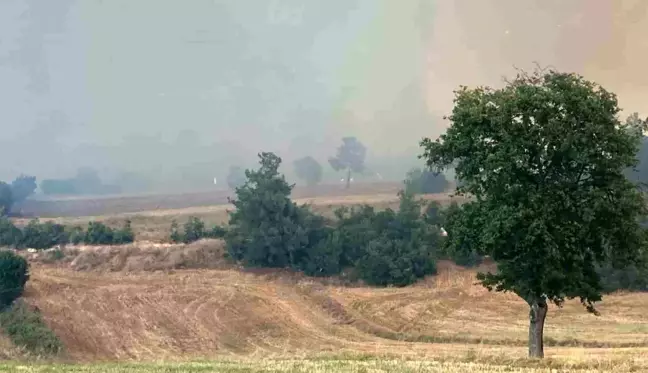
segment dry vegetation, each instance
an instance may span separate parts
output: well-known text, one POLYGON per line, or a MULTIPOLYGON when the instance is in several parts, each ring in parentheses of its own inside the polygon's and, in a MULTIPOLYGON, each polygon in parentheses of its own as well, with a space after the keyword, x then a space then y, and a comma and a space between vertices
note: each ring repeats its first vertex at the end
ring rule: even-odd
MULTIPOLYGON (((175 270, 168 258, 171 253, 188 251, 187 258, 205 258, 204 252, 218 252, 219 242, 207 241, 185 248, 180 246, 152 247, 119 254, 99 247, 97 256, 109 262, 148 262, 135 267, 87 263, 72 270, 88 248, 76 254, 72 260, 55 265, 34 262, 26 300, 40 309, 48 323, 63 340, 70 358, 76 361, 119 360, 146 361, 182 361, 200 359, 243 359, 228 371, 262 371, 274 366, 275 371, 392 371, 389 359, 407 359, 411 365, 398 364, 400 371, 502 371, 500 366, 512 365, 529 372, 538 371, 526 361, 527 306, 515 296, 489 293, 474 283, 474 272, 443 263, 439 275, 411 287, 400 289, 374 289, 358 286, 341 286, 331 279, 320 281, 289 273, 255 273, 227 267, 224 262, 215 262, 211 270, 175 270), (295 357, 319 360, 299 363, 280 360, 295 357), (364 362, 366 356, 383 357, 380 361, 364 362), (351 361, 338 361, 341 354, 353 357, 351 361)), ((543 366, 608 369, 612 367, 627 371, 648 369, 648 318, 643 311, 648 305, 648 297, 642 294, 618 294, 607 297, 600 308, 602 315, 598 317, 587 314, 577 302, 570 302, 562 309, 551 308, 546 332, 549 358, 543 366)), ((129 371, 149 371, 151 366, 138 366, 129 371)))

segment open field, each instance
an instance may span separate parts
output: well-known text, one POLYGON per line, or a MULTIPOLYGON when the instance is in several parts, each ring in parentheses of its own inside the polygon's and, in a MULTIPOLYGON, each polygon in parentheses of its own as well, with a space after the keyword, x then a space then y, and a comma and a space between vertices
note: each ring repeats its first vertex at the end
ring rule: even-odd
MULTIPOLYGON (((90 221, 100 221, 114 227, 121 226, 125 219, 130 219, 136 236, 136 240, 143 241, 163 242, 167 241, 172 221, 176 220, 181 225, 191 216, 196 216, 209 225, 223 224, 228 221, 227 211, 234 207, 230 204, 221 204, 219 205, 190 207, 177 209, 160 209, 148 211, 119 213, 110 215, 44 218, 43 221, 49 220, 68 225, 85 225, 90 221)), ((387 193, 358 195, 321 196, 297 198, 295 202, 310 204, 315 212, 332 217, 333 210, 342 206, 349 206, 364 203, 370 204, 379 209, 398 207, 398 200, 397 191, 387 193)), ((430 200, 436 200, 442 203, 448 203, 453 199, 446 193, 425 195, 424 198, 430 200)), ((30 219, 14 219, 19 224, 25 224, 30 219)))
MULTIPOLYGON (((643 294, 619 294, 608 296, 600 306, 601 317, 587 314, 578 302, 569 302, 561 309, 551 307, 546 328, 547 360, 535 368, 526 360, 527 306, 514 295, 492 294, 474 283, 474 272, 441 262, 439 274, 408 288, 375 289, 359 286, 342 286, 335 279, 317 280, 296 274, 267 271, 242 271, 222 262, 210 269, 174 269, 170 267, 117 267, 110 269, 98 264, 72 270, 72 263, 54 265, 33 263, 32 276, 25 295, 28 303, 38 307, 49 324, 66 345, 68 358, 81 362, 110 361, 217 361, 206 365, 169 366, 167 371, 179 372, 224 370, 234 372, 264 371, 289 372, 316 371, 491 372, 508 371, 545 372, 547 367, 565 367, 611 371, 648 371, 648 297, 643 294), (393 359, 408 360, 408 364, 394 363, 393 359), (306 363, 284 360, 307 359, 306 363), (518 367, 505 371, 506 366, 518 367)), ((121 367, 105 366, 105 371, 146 372, 155 370, 150 365, 121 367)), ((155 260, 135 252, 131 258, 114 254, 103 259, 109 261, 155 260)), ((222 245, 217 241, 208 241, 209 250, 218 251, 222 245)), ((63 366, 51 371, 69 371, 63 366)), ((187 250, 178 244, 176 250, 187 250)))
MULTIPOLYGON (((27 200, 21 208, 21 212, 25 216, 54 217, 68 217, 142 212, 154 210, 180 209, 184 208, 227 204, 227 196, 234 196, 231 190, 216 189, 208 191, 179 194, 156 194, 133 196, 111 196, 83 197, 36 200, 27 200)), ((355 183, 349 191, 342 185, 328 185, 324 184, 311 187, 304 187, 296 186, 293 190, 293 197, 296 198, 345 196, 350 195, 395 194, 403 185, 399 182, 379 182, 375 183, 355 183)))

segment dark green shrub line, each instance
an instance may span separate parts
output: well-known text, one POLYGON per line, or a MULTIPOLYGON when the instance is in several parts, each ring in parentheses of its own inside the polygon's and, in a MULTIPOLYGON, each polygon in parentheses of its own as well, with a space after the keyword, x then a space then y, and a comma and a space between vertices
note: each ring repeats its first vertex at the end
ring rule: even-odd
POLYGON ((130 243, 134 241, 134 234, 131 226, 131 222, 127 220, 122 228, 117 229, 111 228, 100 222, 90 222, 85 230, 81 227, 67 227, 63 225, 50 222, 41 223, 36 219, 31 221, 22 229, 18 228, 9 220, 5 218, 0 218, 0 246, 10 247, 17 249, 33 248, 34 249, 46 249, 61 245, 72 244, 103 245, 116 245, 130 243))
POLYGON ((205 223, 199 218, 191 216, 184 225, 182 230, 179 229, 178 223, 174 220, 171 225, 170 240, 175 243, 190 243, 206 238, 224 238, 227 232, 226 228, 219 225, 216 225, 210 229, 206 229, 205 223))
POLYGON ((16 346, 23 347, 33 353, 40 355, 47 355, 58 354, 62 349, 62 343, 58 338, 46 325, 37 311, 33 311, 25 304, 18 299, 23 293, 25 285, 29 278, 29 267, 26 259, 10 251, 0 251, 0 327, 16 346))

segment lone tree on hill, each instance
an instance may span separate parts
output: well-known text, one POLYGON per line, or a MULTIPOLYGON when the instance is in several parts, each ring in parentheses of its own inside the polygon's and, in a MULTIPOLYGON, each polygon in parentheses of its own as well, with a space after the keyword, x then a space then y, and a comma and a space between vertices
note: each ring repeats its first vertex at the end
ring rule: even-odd
POLYGON ((529 356, 543 358, 543 328, 549 302, 561 306, 566 299, 578 298, 588 311, 597 314, 593 303, 601 300, 601 281, 596 269, 602 262, 623 265, 639 261, 646 242, 646 234, 639 224, 639 218, 647 213, 642 193, 624 175, 624 170, 635 165, 645 122, 621 122, 618 118, 619 109, 615 95, 577 75, 550 71, 519 74, 502 89, 461 87, 455 94, 455 105, 450 117, 451 127, 436 142, 426 138, 421 142, 427 166, 443 169, 456 162, 456 173, 464 183, 457 192, 472 195, 472 200, 461 207, 462 220, 470 229, 458 229, 458 234, 449 233, 450 245, 460 248, 467 239, 480 255, 490 255, 498 264, 496 273, 480 273, 477 278, 489 290, 515 293, 527 302, 530 308, 529 356))
POLYGON ((365 165, 364 163, 366 154, 366 149, 364 145, 354 137, 344 137, 342 140, 342 144, 337 150, 336 157, 329 158, 329 163, 335 171, 347 170, 346 183, 346 188, 350 188, 351 173, 360 173, 364 171, 365 165))
POLYGON ((295 170, 297 176, 301 179, 305 181, 308 186, 313 186, 317 184, 321 181, 322 177, 322 167, 312 156, 308 156, 297 160, 293 163, 295 170))

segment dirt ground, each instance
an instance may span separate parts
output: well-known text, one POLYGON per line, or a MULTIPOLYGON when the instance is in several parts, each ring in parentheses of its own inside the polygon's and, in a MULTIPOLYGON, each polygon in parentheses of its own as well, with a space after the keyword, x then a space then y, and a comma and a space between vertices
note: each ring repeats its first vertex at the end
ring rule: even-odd
MULTIPOLYGON (((25 295, 27 301, 40 309, 47 322, 62 339, 70 357, 76 361, 121 360, 151 361, 235 357, 310 357, 333 353, 388 354, 415 359, 446 358, 476 355, 485 358, 523 358, 526 353, 528 310, 524 302, 514 295, 490 293, 475 283, 475 271, 462 269, 448 263, 441 263, 439 273, 407 288, 374 289, 355 284, 346 285, 335 279, 314 279, 287 272, 267 271, 244 271, 218 259, 223 244, 218 241, 205 241, 186 247, 175 245, 116 249, 104 248, 87 248, 68 253, 66 260, 52 264, 32 260, 32 276, 25 295), (201 265, 211 269, 196 269, 201 265)), ((600 306, 601 316, 597 317, 587 313, 578 302, 568 302, 563 309, 550 308, 545 334, 547 356, 564 362, 607 361, 632 362, 648 368, 648 317, 643 311, 648 305, 648 294, 617 294, 606 297, 600 306)))

